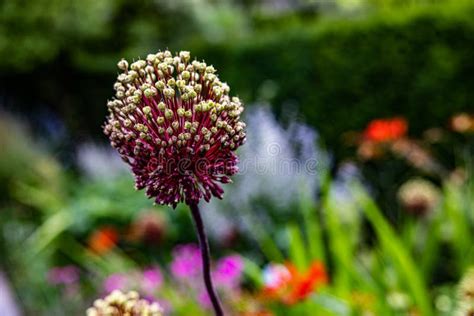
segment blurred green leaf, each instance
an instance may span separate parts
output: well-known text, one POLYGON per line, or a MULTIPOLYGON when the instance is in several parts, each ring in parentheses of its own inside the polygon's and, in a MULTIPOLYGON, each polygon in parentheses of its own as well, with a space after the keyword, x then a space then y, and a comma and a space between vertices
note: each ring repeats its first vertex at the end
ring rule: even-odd
POLYGON ((46 249, 52 243, 63 233, 69 228, 72 222, 72 218, 71 213, 66 210, 62 210, 53 215, 49 216, 33 233, 25 242, 24 248, 28 249, 28 257, 33 258, 46 249))
POLYGON ((381 249, 388 257, 392 259, 397 268, 397 271, 403 279, 405 285, 412 294, 417 306, 423 315, 433 315, 431 300, 421 273, 418 269, 417 266, 400 239, 390 225, 383 216, 378 208, 359 184, 354 184, 352 189, 357 202, 364 211, 368 219, 372 225, 381 244, 381 249))
POLYGON ((301 232, 299 228, 296 224, 290 224, 287 228, 289 244, 289 257, 292 263, 296 265, 299 269, 303 270, 308 267, 308 262, 306 254, 306 250, 307 248, 304 244, 301 232))
POLYGON ((321 293, 323 294, 316 294, 311 297, 311 301, 317 305, 323 308, 325 312, 324 315, 345 316, 352 315, 351 310, 347 303, 340 299, 334 296, 327 294, 321 293))

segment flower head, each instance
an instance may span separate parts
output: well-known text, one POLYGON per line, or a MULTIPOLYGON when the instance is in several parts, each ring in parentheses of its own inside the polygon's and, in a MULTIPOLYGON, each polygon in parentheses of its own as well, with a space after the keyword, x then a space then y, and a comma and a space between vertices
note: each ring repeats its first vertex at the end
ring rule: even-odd
POLYGON ((474 303, 474 268, 470 268, 466 273, 462 279, 459 285, 459 295, 462 300, 466 300, 472 302, 470 303, 474 303))
POLYGON ((160 269, 157 267, 151 267, 143 271, 141 285, 144 292, 151 295, 155 291, 160 288, 163 282, 163 276, 160 269))
POLYGON ((426 180, 420 179, 411 179, 403 184, 398 191, 398 198, 404 208, 409 212, 415 215, 424 215, 435 207, 440 198, 441 193, 437 187, 430 182, 426 180))
POLYGON ((467 113, 460 113, 453 116, 450 123, 452 130, 459 133, 464 133, 473 132, 474 130, 474 115, 471 115, 467 113))
POLYGON ((244 263, 242 258, 238 255, 230 255, 219 260, 216 265, 213 275, 217 285, 221 287, 226 287, 230 289, 237 288, 240 282, 242 274, 244 267, 244 263))
POLYGON ((318 261, 314 261, 306 271, 302 271, 296 268, 293 264, 289 263, 285 265, 272 265, 264 271, 264 276, 265 286, 263 290, 264 297, 271 300, 278 300, 285 304, 295 304, 305 299, 322 285, 326 284, 328 280, 324 265, 318 261))
POLYGON ((125 294, 117 290, 113 292, 103 299, 99 299, 94 302, 93 306, 86 311, 87 316, 119 316, 123 315, 138 316, 162 316, 162 307, 157 303, 150 303, 146 300, 140 298, 137 292, 132 291, 125 294))
POLYGON ((155 199, 156 203, 176 206, 177 202, 196 203, 202 198, 209 202, 211 196, 222 197, 223 191, 218 183, 230 183, 230 176, 237 172, 237 157, 233 152, 245 142, 245 124, 239 118, 244 109, 238 97, 229 97, 229 85, 220 81, 213 66, 191 59, 189 52, 183 51, 174 56, 168 51, 148 55, 146 59, 135 61, 129 66, 127 61, 122 60, 117 64, 121 71, 114 86, 117 95, 108 103, 109 115, 103 131, 110 138, 112 146, 117 149, 123 160, 129 164, 135 176, 137 189, 145 188, 148 196, 155 199))
POLYGON ((263 277, 266 290, 276 290, 287 285, 291 280, 291 274, 289 270, 285 265, 281 264, 273 264, 266 267, 263 272, 263 277))
POLYGON ((406 134, 408 127, 407 121, 404 118, 396 117, 395 118, 385 119, 378 119, 371 121, 364 131, 364 136, 365 140, 372 141, 376 143, 383 142, 392 141, 398 139, 402 137, 406 134))
POLYGON ((473 315, 474 311, 474 268, 470 267, 465 274, 461 280, 458 286, 458 295, 459 299, 458 300, 457 315, 473 315))
POLYGON ((80 277, 80 272, 78 267, 71 265, 61 267, 54 267, 48 271, 48 283, 57 285, 60 284, 65 285, 72 284, 78 281, 80 277))
POLYGON ((201 273, 202 261, 200 251, 198 246, 193 244, 184 244, 176 247, 173 252, 173 259, 170 268, 173 275, 174 276, 179 279, 193 279, 201 273))
POLYGON ((124 290, 129 284, 130 283, 129 278, 127 274, 116 273, 109 276, 104 280, 103 287, 106 293, 108 293, 112 292, 116 290, 124 290))
POLYGON ((103 227, 93 232, 89 239, 89 245, 90 249, 91 249, 99 254, 103 254, 114 248, 118 240, 118 233, 116 229, 112 227, 103 227))
POLYGON ((138 214, 138 215, 131 224, 128 236, 129 239, 133 241, 142 241, 147 244, 151 245, 155 245, 161 243, 165 237, 167 230, 167 225, 165 217, 161 213, 151 210, 146 211, 138 214))

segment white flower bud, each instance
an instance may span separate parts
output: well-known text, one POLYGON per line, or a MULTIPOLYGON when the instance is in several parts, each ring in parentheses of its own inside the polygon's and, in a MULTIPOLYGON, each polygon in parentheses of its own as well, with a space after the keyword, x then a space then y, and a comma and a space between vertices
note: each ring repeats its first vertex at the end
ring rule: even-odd
POLYGON ((175 93, 175 90, 171 88, 165 88, 163 91, 164 96, 169 99, 173 97, 174 97, 175 93))
POLYGON ((165 112, 166 106, 164 102, 163 102, 159 102, 157 106, 159 110, 163 112, 164 110, 165 112))
POLYGON ((125 71, 128 69, 128 63, 125 59, 121 59, 117 64, 117 66, 120 70, 125 71))
POLYGON ((181 51, 179 54, 180 58, 185 62, 188 62, 190 59, 190 52, 188 51, 181 51))

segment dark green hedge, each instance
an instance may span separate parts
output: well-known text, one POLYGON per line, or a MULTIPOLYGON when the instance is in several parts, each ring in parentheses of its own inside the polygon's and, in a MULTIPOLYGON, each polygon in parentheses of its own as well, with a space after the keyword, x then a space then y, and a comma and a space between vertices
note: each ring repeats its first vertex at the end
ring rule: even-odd
MULTIPOLYGON (((13 108, 22 108, 35 115, 31 108, 38 104, 47 105, 62 116, 77 136, 86 134, 101 135, 100 126, 106 111, 105 102, 112 94, 112 83, 116 75, 115 62, 122 55, 129 58, 138 54, 144 57, 151 50, 162 48, 169 42, 172 50, 189 49, 197 56, 217 66, 222 79, 229 82, 234 92, 238 94, 249 104, 262 99, 269 101, 282 118, 295 111, 320 132, 330 148, 335 149, 338 156, 342 156, 341 136, 345 131, 362 129, 367 122, 376 117, 402 115, 410 119, 410 133, 419 133, 426 128, 445 124, 453 112, 474 109, 474 4, 460 0, 442 4, 378 13, 365 17, 310 21, 289 25, 277 18, 274 29, 256 30, 243 41, 232 38, 218 44, 211 44, 191 29, 175 29, 152 17, 166 14, 147 7, 129 8, 124 5, 116 7, 108 0, 109 23, 104 27, 99 10, 89 10, 97 13, 87 27, 80 23, 80 9, 69 21, 76 21, 82 31, 78 36, 73 24, 65 28, 61 19, 50 25, 52 35, 43 34, 44 40, 52 38, 60 39, 65 46, 8 39, 0 40, 0 70, 0 82, 4 92, 17 98, 13 108), (148 22, 149 27, 135 28, 133 21, 148 22), (35 53, 41 54, 42 64, 33 59, 35 53), (44 47, 53 49, 55 53, 41 53, 44 47), (187 33, 187 40, 170 40, 175 37, 182 38, 187 33), (13 49, 17 42, 22 55, 13 49), (96 33, 89 34, 89 28, 98 29, 96 33), (32 44, 32 47, 22 47, 23 42, 32 44), (130 31, 136 29, 141 31, 134 35, 130 31), (17 66, 26 64, 27 68, 17 66)), ((19 23, 12 8, 0 24, 0 33, 29 38, 38 21, 26 19, 32 23, 19 23)), ((37 18, 44 24, 51 20, 37 18)))
POLYGON ((297 107, 304 119, 319 130, 331 148, 340 148, 342 134, 349 129, 361 129, 371 118, 395 115, 405 115, 410 123, 410 133, 418 133, 429 127, 445 125, 452 112, 474 109, 474 17, 474 6, 427 8, 395 13, 384 13, 364 20, 339 22, 335 21, 322 22, 313 27, 271 36, 263 36, 254 43, 241 43, 228 47, 203 48, 203 54, 219 66, 221 77, 229 81, 234 90, 249 101, 258 99, 264 87, 269 87, 268 80, 272 80, 276 93, 270 100, 280 114, 284 116, 288 108, 297 107))

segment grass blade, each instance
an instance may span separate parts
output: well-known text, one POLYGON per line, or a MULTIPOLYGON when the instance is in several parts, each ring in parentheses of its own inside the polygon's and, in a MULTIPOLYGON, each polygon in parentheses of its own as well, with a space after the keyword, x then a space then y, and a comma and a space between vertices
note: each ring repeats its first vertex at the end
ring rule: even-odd
POLYGON ((355 198, 358 204, 364 211, 369 221, 372 225, 381 244, 382 249, 393 262, 404 281, 422 315, 428 316, 433 315, 433 311, 428 292, 421 274, 418 269, 414 261, 406 250, 402 242, 393 229, 384 217, 374 202, 362 188, 359 184, 352 187, 355 198))

